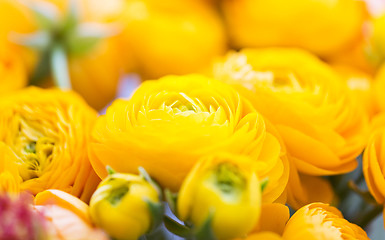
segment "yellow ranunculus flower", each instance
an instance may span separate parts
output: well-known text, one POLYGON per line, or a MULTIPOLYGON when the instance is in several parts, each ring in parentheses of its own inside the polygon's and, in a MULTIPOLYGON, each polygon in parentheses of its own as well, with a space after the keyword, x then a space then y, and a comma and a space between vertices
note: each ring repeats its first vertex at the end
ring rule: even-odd
POLYGON ((27 190, 34 194, 50 188, 59 189, 70 193, 86 201, 89 199, 99 180, 92 168, 88 159, 87 148, 89 133, 98 115, 77 95, 71 92, 64 92, 56 89, 48 90, 43 90, 36 88, 28 88, 0 98, 0 139, 13 150, 17 157, 15 160, 18 167, 19 174, 23 181, 20 186, 21 190, 27 190))
POLYGON ((17 158, 10 148, 2 142, 0 142, 0 194, 7 193, 15 193, 15 194, 19 193, 20 189, 21 178, 19 177, 18 170, 16 163, 17 158))
POLYGON ((375 101, 376 110, 378 111, 385 112, 385 96, 383 92, 383 91, 385 88, 385 62, 380 68, 376 74, 374 83, 373 84, 373 89, 375 101))
POLYGON ((228 239, 245 236, 257 223, 260 214, 261 202, 261 190, 257 174, 257 166, 252 165, 254 162, 248 157, 225 154, 215 154, 217 155, 203 157, 193 168, 187 176, 183 183, 179 192, 177 203, 177 211, 178 215, 182 221, 189 221, 198 229, 210 218, 212 218, 211 228, 218 239, 228 239))
POLYGON ((363 173, 365 177, 366 182, 370 192, 379 204, 385 204, 385 178, 383 161, 385 160, 385 154, 383 146, 385 137, 385 124, 381 127, 376 129, 372 134, 369 140, 363 156, 363 173))
POLYGON ((369 240, 366 233, 357 225, 351 223, 343 218, 342 214, 337 208, 321 203, 312 203, 301 208, 291 217, 286 226, 283 235, 283 240, 296 240, 300 239, 313 240, 339 240, 346 239, 369 240))
POLYGON ((370 50, 369 55, 375 63, 380 64, 385 62, 385 12, 381 15, 373 18, 370 23, 372 32, 371 33, 369 39, 370 37, 370 50))
POLYGON ((251 105, 249 101, 239 95, 231 86, 200 75, 187 75, 185 76, 168 76, 156 81, 146 81, 140 86, 129 100, 116 100, 107 110, 106 115, 99 118, 92 133, 92 142, 90 146, 91 162, 99 176, 104 177, 108 174, 104 168, 108 165, 120 172, 136 172, 139 165, 143 166, 161 185, 174 191, 178 190, 183 180, 200 157, 218 152, 226 152, 248 156, 259 165, 258 175, 261 179, 268 177, 270 182, 264 192, 263 202, 271 202, 277 199, 283 192, 287 183, 288 175, 288 164, 286 160, 281 158, 281 147, 273 129, 251 105))
POLYGON ((359 103, 339 77, 330 67, 309 53, 298 49, 291 49, 274 48, 270 49, 245 49, 238 53, 230 53, 224 61, 216 64, 214 68, 214 77, 235 86, 245 96, 250 100, 255 108, 267 119, 273 123, 280 134, 286 146, 289 158, 293 161, 300 172, 310 175, 332 175, 352 171, 357 165, 355 158, 360 154, 364 147, 368 125, 368 119, 362 108, 358 107, 359 103))
POLYGON ((375 104, 372 89, 372 84, 373 80, 372 76, 358 69, 348 66, 350 65, 338 64, 333 64, 332 66, 335 71, 339 74, 342 79, 347 85, 349 89, 353 92, 353 96, 356 100, 358 102, 362 104, 362 106, 369 115, 369 116, 373 116, 376 110, 375 108, 375 104))
POLYGON ((105 230, 109 235, 115 239, 124 240, 135 240, 150 230, 153 223, 153 218, 147 201, 157 204, 159 200, 157 189, 148 182, 141 176, 129 174, 114 173, 106 178, 102 181, 93 195, 90 202, 90 209, 91 217, 94 223, 105 230))
POLYGON ((14 52, 9 49, 7 44, 3 44, 0 38, 0 96, 11 91, 24 87, 27 83, 27 73, 22 61, 18 55, 14 52))
POLYGON ((224 0, 223 3, 224 14, 229 28, 230 39, 234 45, 240 48, 245 47, 270 47, 275 46, 304 48, 322 56, 326 56, 342 50, 354 42, 360 35, 362 26, 366 16, 366 10, 363 2, 348 0, 322 1, 304 0, 272 0, 266 1, 244 0, 224 0))
POLYGON ((139 72, 147 79, 152 79, 161 77, 167 74, 186 74, 199 71, 206 67, 214 58, 224 53, 226 49, 226 36, 224 28, 219 15, 210 6, 200 1, 191 1, 169 0, 165 1, 153 0, 128 0, 125 3, 122 21, 124 24, 124 33, 126 36, 126 45, 130 46, 139 65, 139 72))

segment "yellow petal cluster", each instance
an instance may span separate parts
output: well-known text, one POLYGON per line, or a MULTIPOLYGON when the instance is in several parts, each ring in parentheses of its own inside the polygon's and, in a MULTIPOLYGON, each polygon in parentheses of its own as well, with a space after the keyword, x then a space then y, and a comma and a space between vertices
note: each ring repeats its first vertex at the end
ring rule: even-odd
POLYGON ((179 192, 177 205, 178 215, 182 221, 189 221, 193 223, 195 227, 199 228, 210 218, 212 218, 212 228, 215 234, 218 239, 229 239, 243 236, 250 232, 256 224, 260 214, 261 202, 261 188, 256 174, 257 170, 250 158, 221 153, 216 155, 203 157, 194 167, 190 172, 184 181, 179 192))
POLYGON ((313 240, 346 240, 350 239, 365 240, 369 240, 366 233, 358 226, 344 219, 340 211, 334 207, 321 203, 312 203, 301 208, 291 217, 286 226, 282 238, 285 240, 296 240, 300 239, 313 240))
POLYGON ((105 168, 108 165, 120 172, 136 172, 139 165, 143 166, 155 180, 163 186, 174 190, 178 190, 183 180, 194 165, 201 157, 219 152, 225 152, 247 156, 258 164, 258 174, 261 179, 268 177, 270 182, 264 192, 264 201, 271 202, 277 199, 284 191, 288 176, 288 163, 282 157, 281 146, 272 127, 265 123, 264 119, 245 98, 228 85, 200 75, 187 75, 185 76, 169 76, 153 81, 146 81, 140 86, 129 100, 116 100, 107 110, 106 114, 99 118, 92 132, 92 142, 90 146, 91 161, 96 172, 103 178, 107 175, 105 168))
POLYGON ((27 190, 34 194, 50 188, 63 190, 81 198, 86 201, 89 199, 99 180, 92 168, 88 159, 87 148, 90 130, 96 119, 96 112, 89 107, 79 96, 73 93, 54 89, 50 90, 43 90, 31 87, 5 96, 0 99, 0 141, 4 142, 16 155, 15 162, 18 169, 18 174, 22 179, 21 190, 27 190))
POLYGON ((369 140, 363 156, 363 172, 368 187, 371 193, 378 203, 385 204, 385 176, 384 172, 385 168, 384 164, 385 156, 384 146, 385 132, 385 128, 382 127, 375 130, 372 134, 369 140))
POLYGON ((270 48, 272 49, 245 49, 237 53, 230 53, 224 61, 216 64, 214 68, 214 77, 236 86, 239 91, 251 101, 254 107, 270 121, 274 124, 286 145, 289 158, 293 160, 299 171, 309 175, 330 175, 348 172, 354 169, 357 165, 355 158, 360 154, 364 147, 368 125, 367 115, 344 83, 332 69, 313 55, 300 49, 270 48))

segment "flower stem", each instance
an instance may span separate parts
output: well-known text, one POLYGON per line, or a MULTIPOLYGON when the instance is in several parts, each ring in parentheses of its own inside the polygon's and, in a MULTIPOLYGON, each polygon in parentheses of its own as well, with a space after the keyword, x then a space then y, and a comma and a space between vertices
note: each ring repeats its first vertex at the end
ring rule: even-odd
POLYGON ((52 48, 51 53, 51 60, 50 58, 51 64, 52 72, 55 83, 55 85, 62 89, 71 89, 71 82, 70 80, 68 68, 67 57, 66 53, 63 47, 59 44, 55 44, 52 48))
POLYGON ((383 206, 379 205, 377 205, 367 212, 361 216, 359 217, 361 218, 357 219, 356 223, 363 228, 364 228, 375 218, 383 211, 383 206))

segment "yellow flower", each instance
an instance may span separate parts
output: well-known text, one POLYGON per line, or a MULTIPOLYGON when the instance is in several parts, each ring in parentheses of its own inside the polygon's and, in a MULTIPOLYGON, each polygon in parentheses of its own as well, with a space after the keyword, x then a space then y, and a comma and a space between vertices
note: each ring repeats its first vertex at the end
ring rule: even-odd
POLYGON ((267 119, 272 122, 280 134, 286 146, 289 158, 293 161, 300 172, 310 175, 330 175, 348 172, 354 169, 357 165, 355 158, 360 154, 364 147, 368 125, 367 116, 337 74, 327 65, 309 53, 298 49, 287 49, 274 48, 262 50, 245 49, 238 53, 230 53, 224 61, 217 63, 214 69, 214 77, 237 87, 240 92, 250 100, 255 108, 267 119))
POLYGON ((381 112, 385 112, 385 97, 383 93, 383 89, 385 89, 385 62, 379 69, 377 73, 376 72, 375 80, 373 84, 373 88, 374 98, 375 102, 376 110, 381 112))
POLYGON ((0 194, 5 193, 19 193, 20 189, 21 178, 19 176, 17 166, 15 162, 16 162, 17 158, 9 147, 2 142, 0 142, 0 194))
POLYGON ((359 102, 365 110, 369 116, 373 116, 376 110, 372 89, 372 85, 373 79, 371 75, 364 72, 358 69, 348 66, 350 65, 338 64, 333 64, 332 66, 335 71, 339 74, 342 79, 347 85, 349 89, 353 92, 353 96, 356 102, 359 102))
POLYGON ((72 92, 65 92, 58 90, 43 90, 36 88, 29 88, 0 98, 0 140, 10 147, 16 155, 15 162, 18 167, 19 174, 22 179, 21 190, 27 190, 34 194, 38 193, 46 189, 53 188, 63 190, 81 198, 86 201, 89 199, 99 180, 92 168, 88 159, 87 148, 90 130, 93 125, 97 115, 82 99, 72 92))
POLYGON ((385 23, 385 14, 382 14, 382 15, 375 17, 370 21, 371 33, 369 39, 370 37, 370 49, 369 56, 374 63, 379 64, 384 63, 385 57, 385 29, 384 31, 385 23))
MULTIPOLYGON (((243 239, 246 240, 282 240, 282 237, 279 235, 273 232, 258 232, 260 233, 255 233, 250 235, 243 239)), ((242 240, 240 239, 235 239, 238 240, 242 240)))
POLYGON ((261 213, 259 221, 252 231, 252 233, 267 232, 275 233, 281 236, 283 232, 286 224, 290 216, 289 208, 286 205, 278 203, 264 203, 261 207, 261 213))
POLYGON ((217 13, 208 5, 200 1, 190 1, 170 0, 164 1, 142 0, 125 1, 123 17, 121 21, 124 23, 125 44, 131 47, 136 61, 138 61, 139 72, 147 79, 152 79, 161 77, 167 74, 186 74, 199 71, 206 67, 215 57, 223 54, 226 49, 226 37, 223 25, 217 13))
POLYGON ((282 156, 280 143, 275 136, 274 130, 251 105, 247 100, 242 97, 231 87, 221 82, 197 75, 169 76, 156 81, 146 81, 140 86, 129 100, 117 100, 107 109, 107 113, 99 118, 92 132, 92 142, 90 146, 91 161, 96 172, 103 178, 108 174, 104 168, 108 165, 120 172, 136 172, 137 166, 143 166, 155 180, 165 187, 169 188, 174 191, 178 190, 183 180, 196 162, 203 156, 219 152, 226 152, 248 156, 259 165, 258 175, 261 179, 268 177, 270 182, 264 192, 263 201, 271 202, 277 199, 284 191, 288 177, 288 163, 282 156))
POLYGON ((385 204, 385 179, 383 162, 385 158, 385 154, 384 150, 383 145, 385 134, 385 125, 382 125, 382 127, 376 129, 371 135, 366 148, 364 152, 363 159, 363 173, 365 177, 366 182, 370 192, 379 204, 385 204))
POLYGON ((296 240, 300 239, 313 240, 341 240, 346 239, 369 240, 366 233, 360 227, 345 220, 339 210, 326 204, 320 203, 312 203, 301 208, 291 217, 286 226, 283 235, 283 240, 296 240))
POLYGON ((201 227, 209 218, 213 218, 211 226, 215 235, 219 239, 230 239, 236 237, 242 237, 252 230, 259 218, 261 205, 261 188, 257 177, 256 170, 257 166, 253 166, 253 161, 247 157, 225 154, 219 154, 211 156, 203 157, 193 168, 187 176, 183 183, 179 192, 177 203, 177 210, 179 216, 182 221, 189 221, 197 228, 201 227))
POLYGON ((352 43, 359 37, 366 14, 364 2, 348 0, 322 1, 296 0, 289 1, 283 0, 256 1, 254 0, 224 0, 223 3, 224 14, 229 28, 230 38, 234 45, 239 48, 246 47, 262 47, 283 46, 298 47, 306 49, 322 56, 326 56, 342 50, 352 43))
POLYGON ((153 221, 152 214, 149 207, 149 201, 155 204, 159 202, 159 198, 157 190, 148 182, 142 177, 138 175, 114 173, 106 178, 102 181, 93 195, 90 202, 90 211, 93 222, 98 226, 102 228, 112 237, 119 240, 128 239, 135 240, 150 230, 153 221))

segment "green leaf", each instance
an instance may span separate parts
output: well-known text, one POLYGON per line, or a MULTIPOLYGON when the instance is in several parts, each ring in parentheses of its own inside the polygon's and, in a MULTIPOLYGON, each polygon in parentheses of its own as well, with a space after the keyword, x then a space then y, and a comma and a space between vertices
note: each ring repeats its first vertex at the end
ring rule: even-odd
POLYGON ((76 29, 79 23, 79 14, 77 5, 75 0, 70 0, 69 6, 69 10, 68 10, 66 15, 62 23, 61 27, 62 35, 65 36, 73 34, 75 31, 76 33, 76 29))

